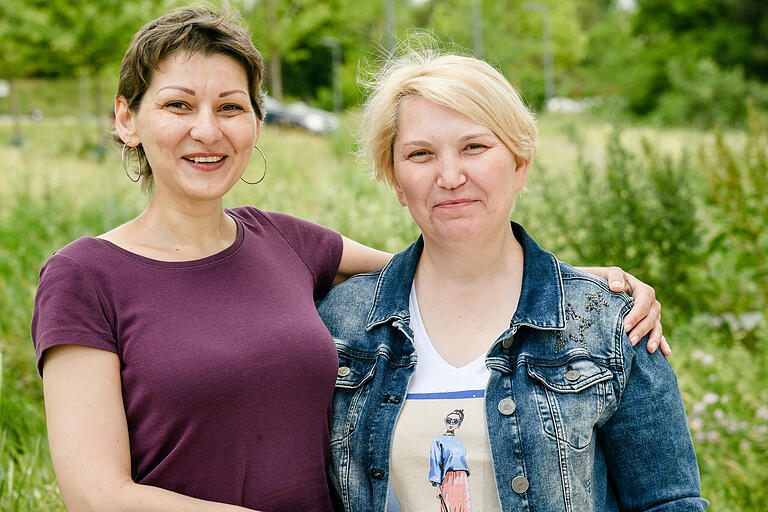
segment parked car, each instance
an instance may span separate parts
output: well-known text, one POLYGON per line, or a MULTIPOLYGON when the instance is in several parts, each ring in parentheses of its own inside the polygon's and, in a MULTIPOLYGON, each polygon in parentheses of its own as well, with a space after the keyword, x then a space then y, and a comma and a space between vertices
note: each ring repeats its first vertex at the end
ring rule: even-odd
POLYGON ((298 102, 287 105, 280 102, 269 96, 265 96, 264 103, 266 113, 264 122, 268 124, 289 125, 301 127, 312 133, 323 133, 338 130, 339 123, 336 117, 333 113, 324 110, 311 107, 302 102, 298 102))

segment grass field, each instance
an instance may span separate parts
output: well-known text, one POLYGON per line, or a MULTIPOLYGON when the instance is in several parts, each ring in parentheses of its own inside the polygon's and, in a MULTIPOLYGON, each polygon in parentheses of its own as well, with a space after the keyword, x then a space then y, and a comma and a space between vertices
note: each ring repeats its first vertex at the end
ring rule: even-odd
MULTIPOLYGON (((58 493, 47 447, 40 380, 35 369, 29 326, 38 270, 51 252, 79 236, 96 235, 137 215, 146 202, 139 189, 123 175, 117 150, 110 150, 101 162, 90 149, 98 129, 75 121, 47 120, 26 126, 27 144, 21 148, 4 147, 0 175, 0 468, 0 511, 64 511, 58 493)), ((758 341, 748 344, 738 342, 746 335, 736 327, 716 326, 696 315, 681 315, 669 306, 664 317, 665 331, 673 346, 672 363, 677 372, 699 458, 704 496, 713 501, 710 510, 728 512, 765 511, 768 507, 768 373, 765 323, 751 334, 758 341)), ((350 157, 351 139, 347 129, 321 138, 293 130, 265 127, 260 145, 270 159, 267 179, 257 187, 239 183, 226 199, 226 205, 248 204, 288 212, 329 226, 357 240, 388 251, 403 249, 419 232, 391 191, 369 178, 350 157)), ((556 200, 561 206, 602 199, 578 195, 574 171, 578 153, 567 134, 574 121, 550 116, 541 120, 540 156, 530 174, 528 190, 514 214, 545 247, 553 248, 564 259, 577 264, 576 252, 562 242, 549 214, 556 200)), ((621 137, 631 149, 644 137, 675 159, 692 144, 709 144, 711 135, 681 130, 664 132, 642 127, 628 127, 621 137)), ((579 132, 598 169, 604 160, 601 153, 611 128, 600 122, 579 119, 579 132)), ((0 123, 0 145, 10 138, 11 125, 0 123)), ((259 175, 261 162, 256 157, 246 175, 259 175)), ((728 136, 729 143, 740 145, 744 137, 737 133, 728 136)), ((355 120, 347 118, 344 124, 349 127, 355 120)), ((622 261, 601 262, 622 265, 622 261)))

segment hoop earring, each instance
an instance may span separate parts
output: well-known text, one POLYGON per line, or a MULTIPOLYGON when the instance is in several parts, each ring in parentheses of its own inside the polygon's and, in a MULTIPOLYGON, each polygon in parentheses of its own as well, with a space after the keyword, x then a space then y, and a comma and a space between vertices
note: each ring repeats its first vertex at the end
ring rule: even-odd
POLYGON ((264 170, 262 175, 258 180, 254 182, 250 182, 246 180, 241 176, 241 180, 246 183, 250 185, 254 185, 259 183, 265 178, 267 170, 267 159, 263 151, 256 145, 254 147, 261 155, 264 161, 264 170))
POLYGON ((135 183, 141 179, 143 169, 140 156, 139 151, 137 146, 133 147, 128 146, 124 143, 121 153, 121 162, 125 173, 130 180, 135 183), (137 178, 133 179, 130 174, 127 166, 125 156, 127 147, 135 151, 136 155, 136 159, 139 164, 139 172, 137 178))

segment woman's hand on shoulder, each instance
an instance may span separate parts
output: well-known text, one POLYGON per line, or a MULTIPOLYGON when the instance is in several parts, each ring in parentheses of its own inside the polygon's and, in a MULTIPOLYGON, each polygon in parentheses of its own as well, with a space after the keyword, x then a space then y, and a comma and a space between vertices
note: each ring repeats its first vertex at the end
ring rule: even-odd
POLYGON ((637 344, 645 335, 649 334, 646 346, 650 353, 655 352, 657 348, 661 348, 662 353, 666 356, 671 355, 671 349, 662 331, 661 316, 661 304, 656 298, 654 288, 618 267, 578 267, 582 270, 601 277, 607 280, 612 291, 617 292, 623 291, 632 296, 635 304, 624 320, 624 328, 632 345, 637 344))

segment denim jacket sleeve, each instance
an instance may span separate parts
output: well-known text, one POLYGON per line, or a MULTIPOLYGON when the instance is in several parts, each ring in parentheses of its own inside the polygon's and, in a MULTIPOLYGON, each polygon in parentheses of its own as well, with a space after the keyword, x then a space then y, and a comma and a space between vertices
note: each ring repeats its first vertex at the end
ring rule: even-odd
POLYGON ((620 345, 623 361, 623 386, 618 392, 617 409, 599 429, 598 439, 606 456, 609 483, 613 488, 621 510, 644 511, 701 511, 707 509, 708 501, 700 497, 699 471, 682 400, 675 374, 666 358, 658 351, 652 355, 646 351, 644 339, 633 348, 622 329, 620 345))

